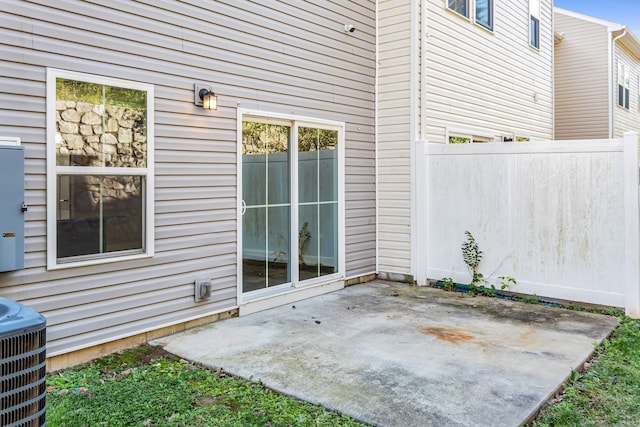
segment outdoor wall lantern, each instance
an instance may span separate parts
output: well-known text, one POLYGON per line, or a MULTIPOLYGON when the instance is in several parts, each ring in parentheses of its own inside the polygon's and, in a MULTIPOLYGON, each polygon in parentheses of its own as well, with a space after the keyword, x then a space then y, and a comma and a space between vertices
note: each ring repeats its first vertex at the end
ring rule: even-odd
POLYGON ((195 84, 194 97, 194 101, 195 105, 200 106, 206 110, 217 110, 217 96, 213 91, 211 87, 205 85, 195 84))

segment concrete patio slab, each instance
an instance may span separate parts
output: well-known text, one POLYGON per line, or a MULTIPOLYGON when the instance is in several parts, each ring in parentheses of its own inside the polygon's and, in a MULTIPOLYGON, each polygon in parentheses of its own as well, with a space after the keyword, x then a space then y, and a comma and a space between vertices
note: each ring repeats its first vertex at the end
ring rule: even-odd
POLYGON ((617 324, 618 318, 483 297, 475 297, 428 288, 376 281, 243 317, 230 319, 154 341, 170 352, 254 381, 260 380, 267 386, 280 392, 342 412, 364 422, 382 426, 517 426, 526 421, 566 378, 592 354, 594 345, 608 336, 617 324))

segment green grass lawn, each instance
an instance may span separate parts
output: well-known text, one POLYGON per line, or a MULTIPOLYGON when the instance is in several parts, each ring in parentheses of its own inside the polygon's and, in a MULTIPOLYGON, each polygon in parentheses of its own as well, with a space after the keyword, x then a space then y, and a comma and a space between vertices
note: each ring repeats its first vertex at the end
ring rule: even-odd
POLYGON ((156 347, 144 346, 124 353, 114 355, 74 368, 50 374, 47 379, 47 426, 294 426, 358 426, 362 425, 349 418, 314 405, 281 395, 261 385, 232 377, 221 371, 213 371, 166 353, 156 347))
POLYGON ((572 380, 563 393, 543 408, 539 417, 532 425, 536 427, 567 426, 640 426, 640 322, 623 316, 620 324, 612 336, 597 348, 596 356, 582 373, 574 373, 572 380))

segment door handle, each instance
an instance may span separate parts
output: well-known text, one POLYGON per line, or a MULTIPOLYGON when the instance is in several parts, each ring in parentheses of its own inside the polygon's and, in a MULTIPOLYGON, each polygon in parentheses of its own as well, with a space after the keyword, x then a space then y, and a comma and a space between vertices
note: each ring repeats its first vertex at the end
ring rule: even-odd
POLYGON ((241 200, 241 216, 243 216, 246 212, 246 202, 243 200, 241 200))

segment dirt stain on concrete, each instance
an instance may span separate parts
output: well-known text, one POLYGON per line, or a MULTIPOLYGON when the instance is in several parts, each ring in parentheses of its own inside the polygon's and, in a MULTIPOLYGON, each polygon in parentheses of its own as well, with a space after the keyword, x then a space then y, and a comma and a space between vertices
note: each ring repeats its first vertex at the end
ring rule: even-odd
POLYGON ((528 330, 528 331, 519 335, 519 338, 525 340, 529 339, 534 332, 535 334, 535 330, 531 329, 528 330))
POLYGON ((423 334, 433 336, 440 340, 445 341, 452 343, 459 343, 464 342, 471 341, 475 340, 475 336, 469 334, 464 332, 458 328, 429 327, 426 326, 421 326, 417 329, 423 334))

